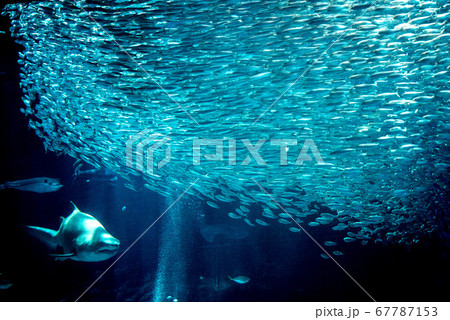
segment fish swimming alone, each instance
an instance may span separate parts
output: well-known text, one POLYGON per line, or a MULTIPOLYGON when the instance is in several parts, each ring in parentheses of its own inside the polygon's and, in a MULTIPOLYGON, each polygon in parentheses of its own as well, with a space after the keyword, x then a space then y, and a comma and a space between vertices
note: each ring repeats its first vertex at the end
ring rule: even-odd
POLYGON ((0 290, 6 290, 10 288, 13 284, 7 279, 6 279, 2 273, 0 273, 0 290))
POLYGON ((80 178, 85 180, 85 182, 116 182, 118 179, 117 175, 111 170, 103 168, 96 168, 94 169, 80 170, 76 170, 74 174, 74 179, 80 178))
POLYGON ((118 252, 120 241, 109 234, 97 219, 88 214, 81 212, 74 204, 74 211, 66 218, 61 217, 62 221, 58 231, 34 226, 27 226, 27 231, 33 236, 39 239, 52 248, 62 247, 64 253, 60 254, 51 254, 58 260, 63 260, 70 259, 78 261, 92 262, 103 261, 112 257, 118 252))
POLYGON ((244 284, 250 281, 251 279, 245 276, 238 276, 234 277, 228 276, 228 277, 230 280, 235 282, 239 284, 244 284))
POLYGON ((64 186, 61 184, 59 179, 54 178, 42 177, 34 178, 29 179, 6 182, 0 185, 0 190, 5 189, 14 189, 18 190, 25 191, 40 193, 45 193, 57 191, 64 186))

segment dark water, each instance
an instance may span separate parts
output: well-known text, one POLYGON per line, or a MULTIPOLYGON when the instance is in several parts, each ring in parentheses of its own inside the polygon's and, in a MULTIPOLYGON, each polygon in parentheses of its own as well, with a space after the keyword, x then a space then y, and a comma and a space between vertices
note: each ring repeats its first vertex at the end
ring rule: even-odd
MULTIPOLYGON (((229 219, 226 214, 232 206, 222 206, 218 211, 188 196, 175 205, 82 297, 81 301, 161 301, 177 299, 181 301, 369 301, 369 297, 333 262, 320 257, 321 250, 304 234, 288 232, 282 225, 274 224, 269 228, 246 228, 244 240, 220 233, 211 244, 200 235, 203 225, 226 225, 240 232, 242 224, 229 219), (240 276, 252 278, 247 284, 238 284, 229 280, 227 276, 240 276)), ((124 187, 124 182, 119 176, 117 182, 91 181, 73 177, 74 159, 45 151, 41 142, 27 126, 26 118, 18 111, 22 106, 17 62, 19 46, 14 43, 8 32, 9 20, 1 16, 1 29, 7 32, 0 35, 1 46, 0 59, 1 94, 0 139, 2 155, 0 159, 0 182, 43 176, 60 178, 64 188, 54 193, 38 194, 9 190, 0 190, 1 216, 0 249, 1 254, 0 273, 13 285, 8 289, 0 291, 0 301, 75 301, 115 259, 96 263, 87 263, 72 261, 56 261, 47 255, 47 248, 22 232, 21 225, 35 225, 57 229, 60 216, 66 216, 73 210, 69 201, 74 201, 81 210, 92 214, 101 221, 111 234, 121 240, 121 253, 174 201, 147 190, 135 192, 124 187)), ((397 244, 383 245, 352 243, 338 247, 346 254, 336 259, 377 301, 449 301, 449 259, 450 251, 438 237, 429 237, 418 247, 408 248, 397 244)), ((312 229, 310 234, 322 242, 334 238, 329 230, 312 229)))

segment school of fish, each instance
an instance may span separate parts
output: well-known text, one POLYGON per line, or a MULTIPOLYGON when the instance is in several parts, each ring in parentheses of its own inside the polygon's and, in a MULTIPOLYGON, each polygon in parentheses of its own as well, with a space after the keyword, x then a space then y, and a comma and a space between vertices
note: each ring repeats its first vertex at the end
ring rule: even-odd
POLYGON ((254 1, 141 1, 127 0, 105 1, 75 1, 57 0, 8 5, 2 12, 11 18, 11 33, 23 47, 19 55, 24 106, 23 112, 47 149, 66 154, 96 167, 114 171, 130 181, 129 188, 146 187, 161 194, 180 194, 198 178, 188 192, 205 200, 212 209, 231 208, 229 216, 253 226, 267 227, 274 223, 285 224, 291 232, 320 227, 339 232, 344 242, 395 242, 410 245, 448 231, 450 134, 450 3, 442 0, 338 1, 254 1), (171 161, 149 175, 127 164, 126 143, 140 133, 142 137, 169 137, 171 161), (294 164, 306 139, 312 139, 323 160, 320 164, 312 155, 301 165, 294 164), (192 161, 194 139, 215 139, 221 146, 202 146, 199 164, 192 161), (248 145, 260 147, 261 162, 248 149, 248 145), (287 145, 271 144, 269 139, 290 139, 287 145), (223 158, 213 160, 217 150, 223 150, 223 158), (287 154, 287 162, 280 164, 280 154, 287 154))

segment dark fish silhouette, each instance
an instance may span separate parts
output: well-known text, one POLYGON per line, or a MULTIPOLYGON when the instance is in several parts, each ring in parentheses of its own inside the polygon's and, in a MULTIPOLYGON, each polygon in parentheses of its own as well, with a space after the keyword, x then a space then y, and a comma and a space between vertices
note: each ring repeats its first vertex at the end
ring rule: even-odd
POLYGON ((200 227, 200 232, 202 236, 207 242, 211 243, 215 241, 216 237, 221 236, 227 239, 233 239, 237 240, 244 239, 249 236, 249 231, 244 226, 240 225, 236 225, 232 226, 225 224, 215 224, 209 225, 201 224, 200 227))

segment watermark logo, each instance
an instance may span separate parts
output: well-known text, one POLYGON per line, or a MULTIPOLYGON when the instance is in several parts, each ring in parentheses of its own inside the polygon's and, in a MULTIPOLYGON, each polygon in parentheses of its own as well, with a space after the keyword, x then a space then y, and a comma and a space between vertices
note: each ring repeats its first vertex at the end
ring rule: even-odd
MULTIPOLYGON (((193 139, 193 165, 200 165, 202 157, 201 148, 203 146, 215 146, 216 150, 215 154, 203 154, 204 158, 209 161, 225 161, 224 152, 224 142, 228 141, 228 165, 237 165, 236 152, 237 139, 193 139)), ((295 165, 303 165, 304 162, 309 161, 313 161, 310 154, 312 154, 317 164, 323 165, 325 163, 316 145, 312 139, 306 139, 295 161, 295 165)), ((248 139, 241 139, 242 143, 248 152, 248 154, 241 164, 244 166, 249 165, 253 158, 256 161, 257 165, 266 166, 267 164, 260 153, 261 147, 266 143, 267 139, 260 139, 254 144, 248 139)), ((297 139, 270 139, 270 146, 275 146, 279 147, 279 165, 284 166, 288 166, 288 155, 289 147, 293 146, 297 146, 297 139)))
MULTIPOLYGON (((167 143, 171 139, 161 134, 157 133, 150 134, 150 129, 146 129, 129 138, 126 143, 126 165, 129 167, 136 168, 137 170, 150 175, 154 175, 154 159, 155 151, 167 143), (144 161, 146 155, 146 168, 144 168, 144 161), (135 160, 133 164, 133 155, 135 155, 135 160), (136 146, 134 151, 135 144, 136 146)), ((159 170, 171 160, 171 148, 168 143, 165 149, 164 158, 155 164, 159 170)))
MULTIPOLYGON (((296 139, 260 139, 256 141, 251 141, 248 139, 207 139, 193 138, 192 141, 188 139, 184 145, 185 150, 177 150, 177 152, 182 152, 177 159, 189 162, 192 154, 192 165, 198 166, 207 161, 220 161, 225 162, 230 166, 234 166, 238 165, 245 166, 249 165, 264 166, 269 165, 267 164, 285 166, 290 165, 302 166, 305 162, 314 162, 320 165, 326 164, 325 163, 316 145, 312 139, 306 139, 300 149, 296 139), (294 147, 301 150, 296 152, 295 163, 292 157, 294 147), (288 163, 288 153, 290 150, 291 161, 288 163), (269 155, 268 161, 264 158, 263 154, 269 155), (274 163, 274 159, 279 159, 279 163, 274 163), (261 152, 263 147, 265 147, 265 153, 261 152), (237 150, 241 151, 237 157, 237 150)), ((171 161, 172 157, 170 144, 167 144, 171 139, 159 133, 151 133, 150 129, 146 129, 130 137, 126 143, 126 165, 148 174, 155 175, 155 168, 160 169, 171 161), (155 163, 155 152, 159 149, 165 147, 163 159, 155 163)))

